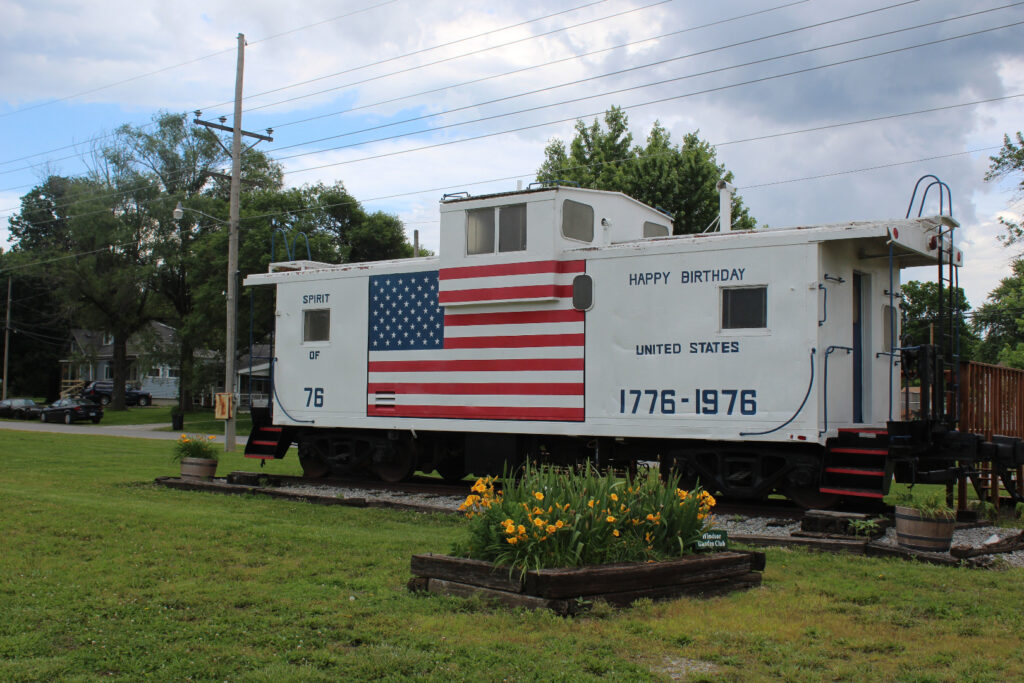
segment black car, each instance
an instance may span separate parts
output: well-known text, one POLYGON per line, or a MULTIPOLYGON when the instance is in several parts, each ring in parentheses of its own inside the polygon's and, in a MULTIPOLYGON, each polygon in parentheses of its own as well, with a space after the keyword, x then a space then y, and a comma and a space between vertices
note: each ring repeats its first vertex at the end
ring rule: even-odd
MULTIPOLYGON (((86 385, 79 396, 103 405, 109 404, 112 398, 113 386, 113 381, 95 381, 86 385)), ((145 407, 152 404, 152 397, 150 393, 139 390, 126 386, 125 391, 125 404, 129 406, 137 405, 145 407)))
POLYGON ((38 419, 41 413, 42 407, 29 398, 13 398, 0 401, 0 418, 31 419, 38 419))
POLYGON ((63 398, 42 409, 41 417, 43 422, 53 422, 62 421, 67 425, 79 420, 90 420, 94 423, 99 423, 103 415, 103 410, 101 406, 87 399, 79 398, 63 398))

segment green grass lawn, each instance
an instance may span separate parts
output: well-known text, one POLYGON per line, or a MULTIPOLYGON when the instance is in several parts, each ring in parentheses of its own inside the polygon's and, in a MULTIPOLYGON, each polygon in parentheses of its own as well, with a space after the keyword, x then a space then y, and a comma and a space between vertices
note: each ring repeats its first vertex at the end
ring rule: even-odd
MULTIPOLYGON (((696 663, 688 680, 797 680, 1006 681, 1024 679, 1024 572, 952 569, 895 561, 770 549, 762 589, 706 600, 676 600, 569 619, 493 606, 482 602, 410 594, 405 588, 412 553, 445 551, 463 534, 463 521, 450 516, 305 504, 253 496, 239 497, 176 491, 151 485, 155 476, 175 474, 170 443, 123 438, 1 431, 0 450, 0 681, 182 680, 281 681, 396 680, 663 680, 696 663)), ((220 473, 256 467, 235 453, 221 460, 220 473)), ((268 465, 268 471, 295 474, 300 470, 293 457, 268 465)))

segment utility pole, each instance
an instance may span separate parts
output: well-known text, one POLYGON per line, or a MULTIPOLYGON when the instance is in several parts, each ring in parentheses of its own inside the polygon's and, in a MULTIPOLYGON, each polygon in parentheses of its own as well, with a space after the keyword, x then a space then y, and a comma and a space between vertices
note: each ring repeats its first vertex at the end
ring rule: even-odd
POLYGON ((224 391, 230 395, 232 408, 225 423, 225 451, 234 451, 236 442, 236 421, 235 414, 236 334, 240 200, 241 148, 242 135, 273 142, 272 137, 245 131, 241 129, 245 34, 238 33, 238 44, 233 125, 230 129, 224 125, 195 119, 195 123, 210 128, 232 132, 232 146, 230 152, 232 159, 229 211, 229 244, 227 281, 225 371, 224 391))
POLYGON ((12 295, 12 279, 9 275, 8 282, 5 329, 4 340, 3 377, 2 389, 0 389, 0 400, 6 400, 9 381, 8 367, 9 349, 9 339, 11 315, 12 295))

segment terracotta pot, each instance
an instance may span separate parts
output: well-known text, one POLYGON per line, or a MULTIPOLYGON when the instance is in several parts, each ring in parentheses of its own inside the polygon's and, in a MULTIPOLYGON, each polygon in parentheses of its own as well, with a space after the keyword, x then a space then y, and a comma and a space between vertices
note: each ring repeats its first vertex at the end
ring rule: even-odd
POLYGON ((209 479, 215 476, 218 461, 214 459, 196 458, 185 458, 181 460, 181 471, 180 475, 182 479, 209 479))
POLYGON ((924 517, 915 508, 895 506, 895 524, 898 545, 913 550, 929 552, 948 552, 950 548, 955 524, 955 518, 932 518, 924 517))

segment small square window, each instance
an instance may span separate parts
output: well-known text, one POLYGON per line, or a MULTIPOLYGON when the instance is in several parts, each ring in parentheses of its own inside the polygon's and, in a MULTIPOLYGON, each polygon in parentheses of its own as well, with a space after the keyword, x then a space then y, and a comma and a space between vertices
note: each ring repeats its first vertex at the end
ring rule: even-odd
POLYGON ((567 238, 589 243, 593 241, 594 235, 594 210, 592 206, 566 199, 562 205, 562 235, 567 238))
POLYGON ((767 328, 767 287, 749 287, 745 288, 722 288, 722 329, 748 329, 767 328))
POLYGON ((314 310, 305 310, 303 320, 303 342, 310 342, 329 341, 330 323, 330 309, 316 309, 314 310))

